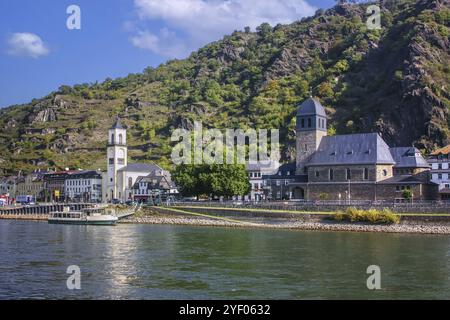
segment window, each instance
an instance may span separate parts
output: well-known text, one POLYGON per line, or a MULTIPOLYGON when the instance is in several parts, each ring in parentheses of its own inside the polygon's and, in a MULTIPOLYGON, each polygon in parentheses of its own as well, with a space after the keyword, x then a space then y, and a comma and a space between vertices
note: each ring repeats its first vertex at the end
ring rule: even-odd
POLYGON ((346 178, 347 180, 351 180, 351 170, 350 169, 346 169, 346 178))
POLYGON ((128 182, 128 187, 131 188, 132 188, 133 184, 133 181, 131 177, 129 177, 128 182))
POLYGON ((329 180, 332 181, 334 180, 334 171, 335 170, 331 169, 329 171, 329 180))
POLYGON ((382 172, 383 176, 387 176, 388 173, 386 169, 385 168, 382 172))
POLYGON ((368 168, 365 168, 364 171, 364 180, 368 180, 369 178, 369 172, 368 168))
POLYGON ((320 177, 320 173, 317 169, 315 172, 315 177, 318 178, 320 177))
POLYGON ((442 178, 442 174, 438 174, 438 179, 441 180, 442 178))
POLYGON ((114 158, 109 158, 109 164, 112 165, 114 164, 114 158))
POLYGON ((125 164, 125 160, 123 158, 119 158, 118 161, 118 165, 124 165, 125 164))
POLYGON ((123 135, 121 134, 119 134, 119 144, 122 145, 123 143, 123 135))
POLYGON ((312 122, 311 118, 308 118, 308 126, 309 128, 312 127, 312 122))
POLYGON ((115 137, 113 133, 111 136, 111 144, 115 144, 115 137))
POLYGON ((301 120, 301 127, 304 128, 305 126, 305 120, 303 117, 301 120))
POLYGON ((276 183, 277 186, 280 186, 281 185, 281 181, 279 180, 277 180, 276 183))

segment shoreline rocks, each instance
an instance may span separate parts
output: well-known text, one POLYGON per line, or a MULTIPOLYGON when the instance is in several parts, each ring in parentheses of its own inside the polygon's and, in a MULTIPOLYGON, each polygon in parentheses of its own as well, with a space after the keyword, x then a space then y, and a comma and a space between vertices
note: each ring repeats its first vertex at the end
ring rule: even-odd
POLYGON ((365 232, 388 233, 434 234, 446 235, 450 235, 450 224, 421 223, 417 222, 405 222, 393 225, 374 225, 363 223, 343 223, 327 221, 306 221, 287 219, 283 221, 277 220, 267 220, 255 219, 255 221, 250 221, 234 222, 225 220, 217 219, 169 216, 147 216, 145 217, 132 217, 122 221, 119 223, 134 224, 153 224, 176 225, 204 226, 215 227, 257 228, 294 230, 317 231, 350 232, 365 232))

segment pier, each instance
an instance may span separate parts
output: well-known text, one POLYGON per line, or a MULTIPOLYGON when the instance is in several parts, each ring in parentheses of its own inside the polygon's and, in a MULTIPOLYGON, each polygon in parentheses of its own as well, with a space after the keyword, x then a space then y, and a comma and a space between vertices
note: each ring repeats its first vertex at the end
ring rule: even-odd
POLYGON ((32 219, 41 220, 46 219, 51 212, 62 211, 64 207, 70 206, 71 210, 79 211, 83 209, 88 208, 93 206, 92 204, 82 203, 75 203, 71 204, 46 204, 31 206, 10 207, 0 208, 0 219, 32 219))

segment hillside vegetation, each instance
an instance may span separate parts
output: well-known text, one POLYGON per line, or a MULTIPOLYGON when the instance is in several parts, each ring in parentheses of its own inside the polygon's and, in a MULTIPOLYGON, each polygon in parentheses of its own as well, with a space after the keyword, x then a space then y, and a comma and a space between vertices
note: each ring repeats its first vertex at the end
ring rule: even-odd
POLYGON ((366 30, 366 5, 342 4, 326 11, 319 10, 314 17, 306 18, 289 25, 261 25, 256 32, 238 31, 200 49, 185 60, 174 60, 155 68, 147 68, 143 73, 97 83, 61 87, 58 91, 24 105, 14 106, 0 110, 0 174, 15 174, 20 170, 27 172, 37 168, 55 168, 76 167, 97 169, 105 167, 106 132, 117 114, 129 130, 129 154, 132 161, 153 161, 170 168, 171 131, 177 127, 192 128, 194 119, 203 121, 204 126, 219 128, 277 128, 281 129, 282 154, 283 160, 291 160, 294 154, 295 124, 294 116, 298 104, 310 95, 310 91, 322 101, 330 118, 329 134, 378 131, 390 145, 413 145, 425 151, 450 143, 450 135, 448 115, 450 104, 450 0, 386 0, 383 5, 382 30, 366 30))

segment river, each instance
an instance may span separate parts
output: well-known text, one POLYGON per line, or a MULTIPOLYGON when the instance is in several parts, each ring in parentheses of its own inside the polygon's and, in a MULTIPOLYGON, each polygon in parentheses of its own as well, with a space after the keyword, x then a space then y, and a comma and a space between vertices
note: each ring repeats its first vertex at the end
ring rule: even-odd
POLYGON ((52 225, 42 222, 33 222, 0 220, 0 299, 256 299, 421 299, 450 298, 450 236, 360 233, 315 232, 281 230, 196 227, 160 225, 119 225, 115 227, 52 225), (368 265, 378 265, 381 270, 381 290, 367 290, 366 281, 369 276, 366 272, 368 265), (67 268, 73 264, 80 268, 81 290, 68 290, 66 283, 68 277, 67 268))

